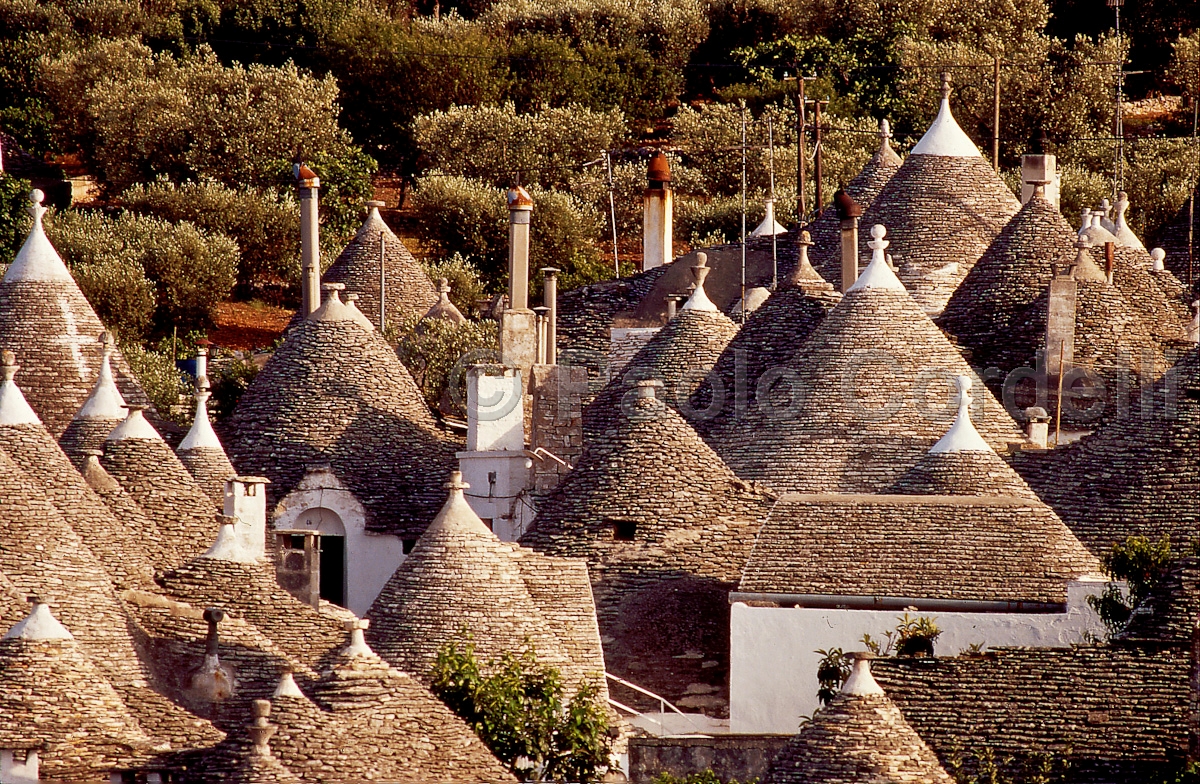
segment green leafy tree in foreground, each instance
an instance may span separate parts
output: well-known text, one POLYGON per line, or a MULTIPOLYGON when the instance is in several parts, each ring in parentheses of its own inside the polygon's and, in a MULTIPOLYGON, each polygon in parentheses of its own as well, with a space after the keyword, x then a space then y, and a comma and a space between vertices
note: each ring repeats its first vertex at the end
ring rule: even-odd
POLYGON ((553 667, 539 663, 532 647, 519 654, 508 653, 496 660, 482 664, 476 656, 472 642, 461 645, 452 642, 440 648, 432 676, 431 690, 470 726, 495 755, 523 780, 595 782, 610 763, 611 748, 606 711, 595 683, 586 680, 568 701, 559 671, 553 667))
POLYGON ((1169 570, 1173 555, 1169 539, 1165 536, 1156 543, 1145 537, 1131 535, 1124 542, 1114 544, 1112 550, 1103 557, 1102 562, 1107 574, 1115 580, 1125 580, 1126 586, 1124 593, 1117 585, 1109 584, 1100 596, 1088 596, 1088 603, 1095 610, 1112 634, 1120 632, 1126 625, 1134 609, 1149 595, 1169 570))

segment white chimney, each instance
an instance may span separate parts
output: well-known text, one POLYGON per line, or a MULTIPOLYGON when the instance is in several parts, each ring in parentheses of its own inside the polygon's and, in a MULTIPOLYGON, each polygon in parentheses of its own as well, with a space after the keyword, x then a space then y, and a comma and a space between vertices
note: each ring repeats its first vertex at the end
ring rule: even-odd
POLYGON ((655 153, 651 158, 648 165, 648 186, 644 194, 643 270, 648 270, 669 263, 673 260, 673 197, 670 185, 671 178, 668 160, 661 151, 655 153))
POLYGON ((1060 185, 1061 179, 1056 167, 1056 156, 1049 154, 1027 154, 1022 156, 1021 173, 1022 177, 1021 204, 1027 203, 1035 193, 1053 204, 1056 208, 1060 208, 1060 185))
POLYGON ((320 290, 319 211, 319 193, 320 181, 316 174, 303 164, 297 163, 295 167, 295 174, 298 181, 301 217, 302 306, 303 315, 307 317, 320 306, 320 290))
POLYGON ((1026 434, 1030 445, 1036 448, 1043 449, 1048 448, 1048 426, 1050 418, 1045 408, 1038 406, 1025 408, 1027 420, 1026 434))
POLYGON ((530 226, 533 201, 525 189, 518 185, 508 192, 507 199, 510 216, 509 255, 509 309, 528 309, 530 226))
POLYGON ((266 557, 266 497, 265 486, 269 480, 261 477, 238 476, 226 481, 223 514, 234 521, 234 526, 241 552, 257 561, 266 557))

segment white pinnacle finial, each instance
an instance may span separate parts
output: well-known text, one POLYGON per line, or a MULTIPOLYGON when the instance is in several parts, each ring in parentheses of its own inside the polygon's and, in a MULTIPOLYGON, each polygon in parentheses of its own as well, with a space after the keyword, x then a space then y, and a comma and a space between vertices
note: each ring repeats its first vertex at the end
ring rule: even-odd
POLYGON ((287 697, 304 699, 305 696, 296 683, 292 672, 289 670, 283 673, 277 686, 272 695, 273 699, 287 697))
POLYGON ((4 635, 3 639, 38 640, 73 640, 73 636, 53 615, 49 605, 37 598, 32 598, 33 607, 29 615, 21 621, 16 624, 4 635))
POLYGON ((989 452, 994 451, 980 435, 971 421, 969 408, 972 398, 970 393, 973 383, 969 376, 959 375, 954 382, 959 393, 958 410, 956 417, 948 431, 931 449, 930 453, 963 452, 989 452))
POLYGON ((117 442, 124 440, 163 440, 150 422, 146 420, 143 414, 145 406, 137 405, 127 405, 128 413, 127 417, 106 437, 106 441, 117 442))
POLYGON ((695 282, 695 288, 688 300, 682 305, 682 310, 690 310, 712 312, 718 312, 718 308, 709 299, 704 289, 704 282, 711 269, 707 267, 707 253, 697 253, 697 263, 690 268, 695 282))
POLYGON ((1165 259, 1166 253, 1163 248, 1155 248, 1150 251, 1150 255, 1152 260, 1152 271, 1157 272, 1165 271, 1165 259))
POLYGON ((884 692, 872 675, 869 663, 871 658, 870 654, 862 653, 850 654, 854 659, 851 672, 842 686, 841 693, 852 696, 883 696, 884 692))
POLYGON ((868 245, 872 250, 872 260, 850 287, 847 292, 859 291, 867 289, 882 289, 900 291, 906 290, 889 264, 885 251, 891 243, 884 239, 887 230, 882 224, 875 224, 870 231, 872 238, 868 245))
POLYGON ((73 283, 73 279, 65 264, 46 236, 43 224, 43 217, 48 210, 43 204, 44 196, 42 191, 34 189, 30 194, 31 205, 27 208, 34 221, 33 226, 20 250, 3 277, 4 282, 27 281, 73 283))
POLYGON ((951 90, 949 74, 944 72, 943 77, 941 105, 938 114, 924 136, 912 150, 912 154, 948 157, 981 157, 980 151, 958 124, 952 115, 949 100, 951 90))
POLYGON ((880 130, 879 135, 881 140, 881 144, 888 144, 888 141, 893 137, 890 129, 890 125, 888 120, 885 118, 880 121, 880 130))
POLYGON ((19 367, 13 352, 5 350, 0 355, 0 369, 2 376, 0 383, 0 425, 19 425, 40 424, 40 419, 28 403, 14 379, 19 367))
POLYGON ((1116 205, 1116 216, 1113 227, 1110 231, 1116 236, 1117 244, 1123 247, 1137 248, 1144 249, 1144 245, 1128 225, 1126 215, 1130 205, 1129 199, 1126 192, 1120 191, 1116 205))
MULTIPOLYGON (((224 522, 219 528, 217 537, 214 543, 201 557, 214 560, 238 563, 256 563, 259 559, 258 554, 253 552, 247 547, 243 538, 237 532, 235 526, 232 522, 224 522)), ((224 518, 228 521, 232 518, 224 518)))
POLYGON ((199 448, 223 449, 211 423, 206 404, 211 395, 210 391, 204 386, 199 386, 194 394, 196 405, 195 415, 193 425, 179 446, 178 451, 182 452, 199 448))
POLYGON ((87 400, 75 417, 79 419, 93 419, 116 420, 124 418, 126 402, 115 383, 111 365, 111 358, 114 351, 114 343, 111 333, 106 330, 100 337, 100 341, 103 345, 100 369, 96 382, 87 400))
POLYGON ((364 632, 369 626, 369 619, 354 619, 345 622, 345 627, 350 633, 350 644, 342 650, 342 655, 350 657, 366 656, 371 657, 376 656, 365 640, 364 632))

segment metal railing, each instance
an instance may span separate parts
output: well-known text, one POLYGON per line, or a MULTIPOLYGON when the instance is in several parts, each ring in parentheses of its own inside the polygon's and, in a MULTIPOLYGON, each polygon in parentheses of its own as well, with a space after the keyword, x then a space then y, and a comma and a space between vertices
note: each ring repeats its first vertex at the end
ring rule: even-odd
MULTIPOLYGON (((663 697, 628 681, 606 672, 605 675, 608 680, 637 692, 654 700, 658 701, 660 708, 659 715, 666 715, 669 711, 680 716, 698 733, 707 734, 705 729, 698 726, 689 715, 685 713, 663 697)), ((641 712, 614 699, 609 696, 608 701, 613 707, 658 725, 660 737, 666 732, 665 723, 660 720, 641 712)))

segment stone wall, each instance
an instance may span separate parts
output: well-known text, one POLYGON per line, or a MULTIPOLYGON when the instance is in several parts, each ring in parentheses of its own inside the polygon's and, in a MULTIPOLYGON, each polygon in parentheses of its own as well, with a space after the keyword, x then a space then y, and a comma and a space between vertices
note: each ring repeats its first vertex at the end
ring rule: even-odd
MULTIPOLYGON (((571 466, 577 464, 583 448, 582 399, 587 392, 587 368, 580 366, 548 365, 535 365, 532 370, 530 389, 533 399, 529 441, 531 450, 542 448, 571 466)), ((534 461, 534 490, 539 493, 551 491, 571 468, 549 457, 534 461)))
POLYGON ((735 780, 743 782, 764 777, 771 761, 791 736, 786 734, 768 735, 720 735, 705 737, 632 738, 629 743, 629 778, 635 784, 650 782, 661 773, 668 772, 677 777, 712 770, 721 781, 735 780))

